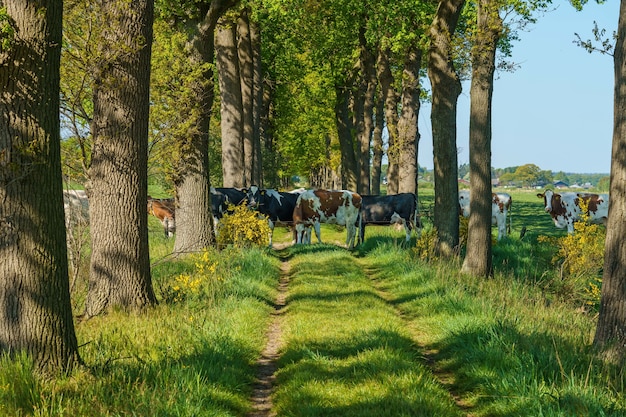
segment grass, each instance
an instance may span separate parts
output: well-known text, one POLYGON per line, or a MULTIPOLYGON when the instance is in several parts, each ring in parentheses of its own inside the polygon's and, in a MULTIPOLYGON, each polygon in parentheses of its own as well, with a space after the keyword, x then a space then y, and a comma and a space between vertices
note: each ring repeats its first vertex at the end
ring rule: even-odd
MULTIPOLYGON (((291 272, 286 308, 281 316, 282 337, 274 405, 278 416, 461 416, 626 416, 625 371, 598 360, 591 345, 596 323, 596 310, 586 308, 573 283, 560 276, 551 262, 556 248, 537 240, 538 235, 562 236, 565 232, 555 229, 534 193, 514 193, 514 234, 493 246, 495 278, 487 280, 459 274, 459 261, 425 263, 414 257, 415 236, 407 247, 403 242, 405 234, 390 227, 367 227, 366 242, 352 253, 344 249, 345 229, 332 226, 322 227, 323 244, 291 246, 279 252, 257 249, 209 253, 202 271, 197 269, 198 258, 171 259, 174 240, 165 239, 159 221, 149 218, 153 282, 160 305, 139 315, 115 312, 75 324, 85 367, 56 380, 37 380, 27 358, 0 358, 0 416, 245 416, 251 409, 251 386, 255 376, 255 362, 265 344, 265 336, 277 291, 281 258, 289 261, 291 272), (521 240, 518 233, 524 225, 528 231, 521 240)), ((292 241, 286 228, 275 228, 275 243, 292 241)), ((72 295, 79 314, 80 308, 81 284, 72 295)))

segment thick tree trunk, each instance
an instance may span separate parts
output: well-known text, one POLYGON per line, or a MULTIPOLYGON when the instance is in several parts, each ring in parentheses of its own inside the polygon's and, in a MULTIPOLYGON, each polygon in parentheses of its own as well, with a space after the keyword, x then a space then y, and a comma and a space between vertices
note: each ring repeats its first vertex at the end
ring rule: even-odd
POLYGON ((254 74, 253 57, 253 53, 248 15, 246 7, 244 8, 238 18, 237 25, 237 49, 239 61, 242 104, 242 126, 244 157, 244 186, 248 187, 259 183, 254 183, 254 162, 255 156, 254 123, 254 100, 253 93, 254 89, 253 78, 254 74))
POLYGON ((357 186, 357 165, 354 147, 354 140, 352 134, 353 128, 349 110, 350 89, 342 86, 335 86, 336 96, 335 111, 338 135, 340 144, 341 154, 341 188, 351 190, 356 190, 357 186))
POLYGON ((402 109, 398 125, 398 142, 399 154, 398 181, 398 193, 417 193, 418 167, 418 145, 420 136, 418 130, 418 118, 420 107, 420 96, 419 73, 421 66, 422 53, 418 47, 411 47, 407 52, 404 66, 402 84, 403 89, 402 94, 402 109))
POLYGON ((263 173, 262 142, 261 137, 261 119, 264 108, 263 70, 261 59, 261 35, 259 25, 255 22, 250 22, 250 34, 253 58, 253 144, 254 150, 253 154, 252 179, 252 183, 261 186, 264 184, 263 173))
POLYGON ((373 116, 374 102, 377 83, 376 74, 376 60, 365 38, 365 30, 364 28, 359 32, 360 52, 360 64, 362 99, 362 111, 361 124, 358 128, 357 143, 358 141, 358 158, 359 174, 357 192, 365 194, 370 194, 370 159, 371 141, 373 129, 373 116))
POLYGON ((139 309, 156 303, 150 275, 146 202, 147 198, 147 164, 150 64, 152 32, 153 4, 152 0, 140 0, 134 3, 132 12, 115 1, 104 2, 103 17, 110 24, 105 27, 99 46, 105 61, 95 74, 94 103, 94 115, 91 130, 93 138, 92 163, 90 169, 90 216, 92 239, 92 249, 89 288, 85 305, 85 317, 97 315, 110 308, 139 309), (116 53, 122 49, 127 53, 116 53))
POLYGON ((373 152, 372 161, 372 172, 371 193, 378 196, 380 193, 381 173, 383 152, 383 140, 382 135, 384 127, 384 102, 380 94, 376 97, 375 112, 375 120, 372 143, 373 152))
POLYGON ((461 84, 453 64, 451 41, 465 0, 444 0, 439 3, 437 12, 429 31, 431 40, 429 51, 429 63, 428 74, 432 90, 431 124, 432 124, 435 195, 434 212, 434 226, 437 230, 439 243, 438 252, 446 258, 458 253, 459 238, 458 177, 458 167, 456 137, 457 100, 461 90, 461 84))
POLYGON ((245 181, 243 127, 242 100, 240 78, 240 72, 236 42, 236 24, 230 20, 222 18, 217 26, 215 41, 216 60, 219 77, 221 104, 220 112, 221 116, 223 187, 245 187, 245 181))
POLYGON ((0 300, 0 353, 16 354, 25 351, 32 359, 41 373, 52 374, 68 371, 80 362, 70 300, 65 226, 64 221, 60 154, 59 92, 62 16, 62 2, 48 1, 27 5, 23 1, 5 0, 3 4, 17 36, 9 49, 0 53, 0 177, 0 300))
MULTIPOLYGON (((210 206, 209 167, 209 128, 214 97, 214 86, 212 66, 206 66, 202 76, 192 82, 191 88, 194 93, 192 96, 195 101, 191 107, 197 109, 197 117, 194 128, 190 130, 186 136, 178 139, 182 157, 177 163, 176 192, 176 239, 174 249, 175 254, 199 251, 214 244, 213 219, 210 206)), ((214 61, 214 31, 219 17, 236 2, 225 0, 218 1, 212 0, 210 8, 202 20, 195 23, 191 30, 193 34, 187 43, 190 65, 200 66, 214 61)))
POLYGON ((388 160, 387 183, 387 194, 397 194, 398 190, 398 170, 399 160, 398 137, 398 98, 394 86, 395 81, 390 67, 389 58, 389 49, 379 49, 377 68, 377 72, 383 98, 385 105, 385 116, 388 135, 388 147, 387 152, 388 160))
POLYGON ((497 3, 493 0, 479 0, 478 5, 476 43, 472 50, 472 78, 470 96, 471 101, 470 112, 470 185, 471 189, 470 202, 470 215, 468 229, 467 250, 461 272, 486 277, 492 275, 492 242, 491 231, 492 201, 491 178, 491 109, 496 47, 502 28, 502 21, 499 16, 497 3))
POLYGON ((626 242, 623 237, 626 232, 626 0, 621 0, 616 44, 614 52, 614 75, 615 79, 614 98, 614 128, 613 133, 609 212, 605 245, 605 251, 600 310, 594 344, 605 358, 616 363, 623 363, 626 358, 626 242))

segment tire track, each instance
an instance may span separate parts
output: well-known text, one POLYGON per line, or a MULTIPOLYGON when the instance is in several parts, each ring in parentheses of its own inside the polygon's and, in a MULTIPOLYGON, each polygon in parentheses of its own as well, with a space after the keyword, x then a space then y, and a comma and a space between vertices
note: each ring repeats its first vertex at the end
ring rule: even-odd
POLYGON ((253 392, 251 398, 253 409, 248 415, 248 417, 272 417, 277 414, 272 410, 273 406, 271 398, 275 383, 275 375, 277 368, 277 361, 281 346, 281 336, 282 332, 281 328, 282 316, 285 313, 287 288, 289 283, 290 264, 287 260, 283 260, 281 266, 281 274, 278 286, 278 293, 274 305, 275 309, 272 313, 272 317, 267 334, 267 343, 257 363, 257 379, 253 386, 253 392))

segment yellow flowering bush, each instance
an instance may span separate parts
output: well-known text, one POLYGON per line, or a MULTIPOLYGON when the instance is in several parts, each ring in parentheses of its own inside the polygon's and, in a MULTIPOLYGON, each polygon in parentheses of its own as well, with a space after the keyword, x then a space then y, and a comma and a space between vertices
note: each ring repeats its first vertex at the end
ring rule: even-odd
POLYGON ((416 245, 413 249, 413 253, 415 257, 421 260, 426 261, 434 261, 439 258, 437 252, 438 240, 437 229, 433 227, 428 229, 423 229, 421 235, 417 240, 416 245))
POLYGON ((605 230, 597 224, 588 224, 587 204, 580 198, 579 203, 582 213, 579 221, 574 223, 574 233, 558 238, 550 238, 543 236, 538 237, 538 241, 555 244, 557 251, 552 260, 553 265, 560 266, 561 280, 568 279, 573 285, 580 284, 584 287, 581 295, 589 306, 597 306, 600 300, 601 270, 603 266, 604 256, 605 230))
POLYGON ((225 214, 222 218, 217 227, 217 241, 218 247, 223 248, 231 245, 238 248, 256 247, 267 246, 269 243, 269 234, 270 230, 267 218, 257 212, 251 210, 245 205, 241 204, 236 206, 229 206, 230 214, 225 214))

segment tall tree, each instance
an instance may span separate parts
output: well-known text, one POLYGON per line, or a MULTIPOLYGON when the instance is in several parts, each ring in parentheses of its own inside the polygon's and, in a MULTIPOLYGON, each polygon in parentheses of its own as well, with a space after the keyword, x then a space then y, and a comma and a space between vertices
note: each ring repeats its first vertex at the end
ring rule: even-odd
POLYGON ((217 26, 215 41, 216 59, 219 78, 221 105, 222 162, 223 178, 223 186, 228 187, 245 187, 245 182, 243 129, 242 96, 240 70, 236 40, 236 31, 237 27, 234 15, 226 15, 221 18, 217 26))
POLYGON ((401 98, 402 108, 398 123, 398 147, 400 154, 398 164, 399 164, 398 177, 398 193, 408 192, 417 194, 418 168, 418 145, 419 141, 418 118, 420 107, 420 86, 419 82, 422 57, 422 50, 416 45, 411 45, 407 50, 404 64, 402 80, 402 91, 401 98))
POLYGON ((150 273, 147 219, 147 171, 149 95, 153 13, 153 0, 139 0, 131 4, 121 0, 107 0, 102 2, 102 19, 107 22, 98 43, 100 61, 94 76, 94 113, 91 129, 93 140, 92 160, 89 174, 90 214, 92 241, 92 252, 88 294, 85 303, 85 317, 91 317, 114 307, 129 309, 141 309, 156 303, 150 273))
POLYGON ((437 230, 439 245, 438 252, 444 256, 451 256, 457 252, 459 241, 459 227, 458 200, 456 128, 457 99, 461 92, 461 83, 454 66, 452 40, 465 0, 441 0, 429 32, 431 41, 429 51, 429 61, 428 74, 432 89, 432 101, 431 116, 434 162, 435 199, 434 208, 434 226, 437 230))
POLYGON ((62 3, 58 1, 43 1, 3 0, 0 9, 0 83, 3 87, 0 93, 0 213, 0 339, 0 352, 15 354, 25 352, 32 358, 38 370, 44 373, 54 373, 68 371, 80 362, 72 317, 69 287, 66 238, 62 200, 62 184, 60 158, 59 86, 62 21, 62 3))
POLYGON ((472 63, 472 78, 470 96, 471 103, 470 114, 470 185, 472 192, 470 196, 470 213, 466 256, 463 263, 462 272, 488 277, 492 272, 491 215, 492 191, 491 186, 491 139, 492 135, 491 118, 491 109, 496 58, 497 43, 502 33, 503 24, 499 14, 498 0, 477 0, 477 23, 475 41, 471 51, 472 63))
POLYGON ((375 48, 369 45, 365 36, 365 28, 363 25, 359 30, 359 61, 361 78, 358 97, 361 97, 359 108, 357 131, 357 142, 358 146, 357 159, 359 172, 356 191, 365 194, 370 194, 371 190, 370 177, 370 154, 372 137, 374 126, 374 114, 375 96, 376 88, 378 83, 376 77, 376 58, 373 52, 375 48))
POLYGON ((398 171, 399 159, 398 138, 398 94, 394 88, 395 78, 391 70, 391 50, 387 47, 380 47, 378 55, 377 70, 378 78, 381 88, 382 95, 385 105, 385 116, 388 138, 387 157, 388 155, 387 186, 387 194, 396 194, 398 191, 398 171))
POLYGON ((255 184, 259 184, 259 178, 255 177, 255 156, 258 145, 255 140, 254 131, 254 66, 249 11, 245 6, 241 11, 237 19, 236 41, 239 62, 240 76, 242 113, 242 133, 244 157, 244 186, 249 186, 255 184))
POLYGON ((626 230, 626 0, 621 0, 620 7, 617 36, 614 51, 614 121, 612 147, 612 158, 610 180, 610 195, 609 212, 605 245, 605 254, 601 295, 600 313, 594 341, 594 345, 600 350, 605 357, 618 363, 623 363, 626 358, 626 247, 623 237, 626 230))

